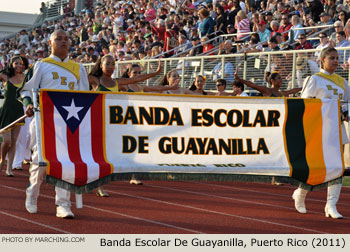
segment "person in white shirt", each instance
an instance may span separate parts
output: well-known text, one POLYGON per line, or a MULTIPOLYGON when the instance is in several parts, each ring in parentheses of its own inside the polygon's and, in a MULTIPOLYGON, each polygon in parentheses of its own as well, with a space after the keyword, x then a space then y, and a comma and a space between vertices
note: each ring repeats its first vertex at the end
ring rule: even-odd
MULTIPOLYGON (((324 32, 320 32, 318 36, 320 40, 320 44, 315 48, 320 50, 321 51, 316 51, 314 55, 315 55, 316 62, 320 64, 320 56, 322 49, 323 49, 330 46, 331 45, 331 41, 328 39, 328 35, 324 32)), ((333 41, 332 46, 335 47, 335 43, 333 41)))
MULTIPOLYGON (((327 47, 322 50, 321 55, 322 68, 320 72, 305 80, 301 95, 302 98, 322 98, 337 99, 349 101, 350 97, 350 90, 347 81, 343 78, 335 73, 335 71, 339 64, 339 58, 337 50, 331 47, 327 47)), ((327 202, 325 209, 325 216, 340 219, 344 217, 337 211, 336 207, 341 191, 342 183, 341 179, 328 183, 327 202)), ((306 213, 305 199, 308 191, 300 187, 295 190, 292 196, 295 202, 295 208, 300 213, 306 213)), ((346 132, 344 124, 342 123, 341 131, 343 144, 349 143, 349 139, 346 132)), ((345 107, 342 108, 342 112, 347 112, 345 107)))
MULTIPOLYGON (((26 114, 30 117, 34 115, 32 102, 33 98, 31 94, 32 89, 41 89, 39 88, 62 90, 89 90, 89 85, 86 71, 83 65, 69 60, 68 53, 70 46, 70 40, 66 32, 62 30, 57 30, 51 34, 49 42, 52 52, 50 56, 36 63, 30 70, 26 77, 25 82, 20 91, 21 97, 26 108, 26 114)), ((30 169, 29 185, 26 190, 26 197, 25 206, 28 212, 33 214, 37 212, 37 201, 39 194, 40 186, 44 179, 46 172, 46 167, 39 166, 39 157, 38 148, 41 147, 37 145, 35 120, 32 120, 30 127, 32 154, 32 165, 30 169)), ((56 216, 60 218, 75 218, 71 210, 70 192, 60 188, 56 187, 56 216)))

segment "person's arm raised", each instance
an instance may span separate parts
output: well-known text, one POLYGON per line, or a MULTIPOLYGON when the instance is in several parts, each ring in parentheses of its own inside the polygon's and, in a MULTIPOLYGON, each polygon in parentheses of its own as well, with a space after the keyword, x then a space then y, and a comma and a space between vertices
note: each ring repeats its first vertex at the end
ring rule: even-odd
POLYGON ((266 87, 257 85, 249 81, 242 79, 238 76, 238 68, 236 68, 236 71, 234 76, 236 80, 256 90, 257 90, 262 93, 263 96, 267 96, 271 95, 271 91, 266 87))
POLYGON ((162 64, 160 58, 158 62, 158 67, 156 71, 152 73, 146 74, 142 74, 137 76, 133 78, 117 78, 118 85, 125 85, 132 84, 144 81, 157 75, 162 72, 162 64))

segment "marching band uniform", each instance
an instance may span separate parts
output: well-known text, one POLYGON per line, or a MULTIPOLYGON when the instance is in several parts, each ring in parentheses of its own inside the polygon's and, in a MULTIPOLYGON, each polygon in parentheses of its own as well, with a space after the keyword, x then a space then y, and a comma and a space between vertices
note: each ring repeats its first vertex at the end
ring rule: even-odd
MULTIPOLYGON (((74 62, 66 58, 63 61, 59 58, 53 55, 40 61, 35 64, 26 77, 25 83, 20 92, 23 101, 26 106, 32 102, 32 89, 38 89, 40 88, 62 90, 89 90, 89 86, 86 71, 83 65, 74 62)), ((32 120, 30 127, 32 153, 32 164, 30 168, 30 183, 26 191, 26 200, 25 204, 26 208, 29 213, 37 213, 37 199, 39 195, 40 186, 46 174, 46 167, 40 167, 39 165, 38 148, 36 139, 35 120, 32 120)), ((55 186, 56 196, 56 203, 57 209, 56 216, 62 218, 71 218, 75 216, 71 211, 70 192, 55 186)))
MULTIPOLYGON (((335 73, 331 74, 321 68, 320 72, 306 79, 304 83, 303 89, 301 95, 302 98, 324 98, 346 100, 347 102, 350 98, 350 90, 347 81, 343 78, 335 73)), ((325 213, 326 217, 339 218, 344 217, 336 210, 336 204, 339 198, 342 184, 340 183, 338 184, 328 185, 327 202, 325 209, 325 213)), ((308 191, 303 189, 299 187, 299 188, 295 190, 293 194, 293 198, 295 201, 295 207, 299 213, 306 213, 305 203, 305 199, 308 191)), ((343 122, 341 126, 342 140, 343 144, 349 143, 349 139, 347 135, 344 124, 343 122)), ((347 110, 346 106, 342 107, 342 112, 348 111, 347 110)))

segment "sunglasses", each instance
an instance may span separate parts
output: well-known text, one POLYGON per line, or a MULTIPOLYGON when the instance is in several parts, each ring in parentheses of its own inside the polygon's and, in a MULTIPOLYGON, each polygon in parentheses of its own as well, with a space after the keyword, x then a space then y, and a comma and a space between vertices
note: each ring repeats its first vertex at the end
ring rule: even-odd
POLYGON ((216 87, 224 86, 224 84, 216 84, 216 87))
POLYGON ((319 38, 326 38, 326 36, 319 36, 319 38))
POLYGON ((307 37, 300 37, 297 39, 302 40, 300 39, 305 39, 307 37))

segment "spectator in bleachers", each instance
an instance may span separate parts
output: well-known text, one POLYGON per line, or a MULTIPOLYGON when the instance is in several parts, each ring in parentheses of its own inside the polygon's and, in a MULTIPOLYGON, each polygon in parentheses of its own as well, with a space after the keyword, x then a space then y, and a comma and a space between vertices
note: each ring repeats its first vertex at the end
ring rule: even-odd
POLYGON ((287 13, 288 12, 286 8, 285 9, 285 4, 282 2, 278 2, 276 11, 274 12, 273 17, 276 20, 280 21, 282 19, 282 15, 287 13))
POLYGON ((320 49, 320 51, 315 52, 315 58, 316 62, 320 64, 320 57, 321 51, 322 49, 330 46, 335 47, 335 43, 333 40, 331 45, 331 41, 328 38, 327 33, 323 32, 320 32, 318 36, 320 40, 320 44, 316 47, 316 49, 320 49))
POLYGON ((212 71, 211 78, 215 81, 220 78, 225 79, 227 82, 232 83, 234 79, 233 72, 234 74, 234 67, 231 62, 227 59, 225 61, 224 68, 222 65, 221 59, 217 64, 212 71))
POLYGON ((118 9, 115 13, 113 23, 113 33, 115 37, 118 37, 118 33, 123 30, 124 22, 121 12, 118 9))
POLYGON ((334 23, 334 27, 335 31, 330 35, 329 39, 333 41, 336 41, 336 33, 340 31, 343 31, 344 29, 344 27, 341 21, 337 20, 339 21, 337 21, 334 23))
POLYGON ((192 14, 196 11, 196 9, 194 5, 193 5, 191 0, 185 0, 182 5, 182 8, 192 14))
POLYGON ((331 16, 328 12, 322 12, 320 15, 320 25, 332 25, 334 23, 331 16))
MULTIPOLYGON (((228 14, 228 20, 227 24, 229 25, 231 24, 235 25, 235 23, 236 17, 238 13, 241 9, 240 5, 239 4, 239 0, 233 0, 232 2, 232 6, 229 13, 228 14)), ((234 27, 235 29, 234 33, 236 33, 238 28, 234 27)))
POLYGON ((324 8, 324 7, 320 0, 306 0, 305 4, 306 2, 307 9, 310 13, 310 16, 313 22, 314 23, 318 23, 320 20, 320 14, 323 12, 324 8))
POLYGON ((220 42, 219 48, 218 55, 227 54, 232 54, 236 52, 236 48, 233 46, 233 42, 231 40, 227 40, 225 41, 221 43, 220 42))
POLYGON ((282 20, 281 25, 278 29, 278 32, 282 34, 282 36, 288 37, 288 32, 286 31, 289 31, 292 26, 291 22, 290 24, 289 15, 287 14, 283 14, 282 16, 282 20))
POLYGON ((178 42, 179 44, 175 51, 176 56, 177 54, 182 53, 186 51, 192 47, 191 43, 188 41, 185 35, 181 34, 178 39, 178 42))
POLYGON ((335 19, 336 17, 336 13, 337 15, 335 0, 327 0, 327 3, 325 5, 325 12, 327 12, 333 20, 334 17, 335 19))
POLYGON ((264 12, 266 13, 262 13, 260 14, 264 15, 266 23, 268 24, 266 24, 267 26, 267 30, 268 28, 271 32, 272 31, 271 28, 271 23, 273 19, 273 16, 271 12, 264 12))
POLYGON ((263 20, 259 22, 258 31, 259 31, 258 35, 259 33, 259 40, 264 43, 262 44, 268 46, 268 41, 270 37, 271 33, 267 28, 266 30, 266 22, 263 20))
POLYGON ((150 2, 147 4, 147 8, 146 11, 144 15, 145 15, 145 19, 148 23, 149 22, 155 19, 156 17, 156 9, 155 11, 154 6, 152 2, 150 2))
POLYGON ((348 19, 349 19, 348 14, 347 12, 342 10, 342 12, 341 10, 338 14, 338 18, 340 22, 341 20, 341 22, 344 28, 348 19))
POLYGON ((229 24, 228 26, 227 24, 227 34, 234 34, 235 33, 235 29, 233 24, 229 24))
MULTIPOLYGON (((344 31, 340 31, 336 33, 336 48, 343 47, 350 47, 350 43, 346 38, 345 32, 344 31)), ((349 57, 350 53, 349 51, 341 50, 338 49, 339 60, 339 64, 344 64, 349 57)))
POLYGON ((260 21, 260 17, 259 13, 254 13, 252 16, 251 20, 250 18, 251 26, 251 31, 254 32, 258 32, 259 28, 258 25, 261 20, 260 21))
POLYGON ((250 22, 243 10, 240 10, 237 14, 235 18, 235 27, 237 30, 237 39, 239 40, 248 36, 249 35, 245 34, 250 32, 250 22))
POLYGON ((224 9, 221 5, 217 5, 215 11, 216 9, 216 14, 215 31, 218 33, 215 35, 226 34, 227 22, 227 15, 224 9))
POLYGON ((270 25, 271 29, 271 33, 270 38, 271 38, 278 32, 279 28, 279 22, 275 20, 274 20, 272 21, 271 21, 270 25))
POLYGON ((150 21, 152 32, 156 33, 160 41, 164 41, 165 39, 165 31, 166 33, 165 21, 163 19, 159 19, 157 22, 157 26, 156 26, 151 22, 150 21))
POLYGON ((199 27, 201 33, 201 37, 212 34, 214 31, 215 22, 214 21, 209 15, 210 14, 208 10, 209 9, 203 8, 201 9, 200 9, 198 13, 202 21, 199 27))
MULTIPOLYGON (((262 44, 260 44, 259 34, 255 33, 252 33, 250 39, 248 46, 247 44, 248 48, 244 51, 247 52, 260 52, 264 49, 263 48, 262 44)), ((267 46, 267 43, 266 44, 267 46)))
POLYGON ((268 43, 268 48, 265 48, 265 51, 279 51, 280 49, 279 45, 278 47, 278 42, 276 38, 274 37, 270 38, 270 39, 268 43))
POLYGON ((350 11, 350 0, 345 0, 343 1, 344 11, 346 11, 348 14, 350 11))
POLYGON ((253 14, 257 12, 257 8, 255 4, 251 3, 251 1, 249 0, 245 0, 246 8, 247 8, 247 12, 246 12, 249 19, 251 20, 253 15, 253 14))
POLYGON ((300 34, 298 37, 298 43, 299 43, 295 49, 297 50, 308 49, 313 49, 312 45, 308 42, 305 34, 300 34))
POLYGON ((305 34, 305 30, 303 29, 297 29, 299 28, 303 28, 301 21, 298 15, 293 15, 291 19, 291 22, 292 26, 289 33, 289 43, 292 43, 298 39, 299 35, 304 34, 305 34))
POLYGON ((165 33, 164 39, 163 52, 166 52, 166 54, 164 55, 166 58, 171 56, 174 55, 174 51, 172 49, 176 48, 178 45, 178 40, 177 35, 174 29, 172 28, 173 26, 170 22, 167 26, 165 33), (170 51, 171 50, 173 51, 170 51))
POLYGON ((277 0, 268 0, 266 4, 266 7, 263 8, 264 10, 271 11, 275 10, 277 4, 277 0))
POLYGON ((212 50, 214 47, 211 42, 208 42, 209 40, 210 39, 206 36, 205 36, 201 38, 201 42, 203 46, 203 53, 205 53, 205 55, 213 55, 216 53, 212 50), (208 52, 210 53, 207 53, 208 52))
POLYGON ((28 48, 30 48, 29 39, 29 37, 26 31, 26 29, 25 31, 24 29, 20 31, 19 40, 18 42, 18 46, 24 45, 28 48))
POLYGON ((204 46, 200 45, 200 38, 197 36, 193 37, 192 38, 192 48, 188 54, 188 56, 195 56, 201 54, 203 51, 203 47, 204 46))

